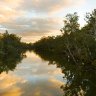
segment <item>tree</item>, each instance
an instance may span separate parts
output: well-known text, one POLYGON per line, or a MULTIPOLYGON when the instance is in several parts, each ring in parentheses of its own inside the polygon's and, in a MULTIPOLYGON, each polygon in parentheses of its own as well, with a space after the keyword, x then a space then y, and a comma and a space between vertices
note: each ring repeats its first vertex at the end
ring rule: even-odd
POLYGON ((82 31, 86 32, 86 33, 94 36, 95 38, 96 36, 96 9, 93 9, 95 10, 91 12, 93 13, 86 13, 86 17, 85 20, 87 24, 82 28, 82 31))
POLYGON ((64 26, 61 30, 62 33, 64 34, 68 33, 66 34, 70 34, 72 32, 77 32, 79 30, 79 26, 80 26, 78 22, 78 17, 76 12, 73 14, 67 14, 64 21, 64 26))

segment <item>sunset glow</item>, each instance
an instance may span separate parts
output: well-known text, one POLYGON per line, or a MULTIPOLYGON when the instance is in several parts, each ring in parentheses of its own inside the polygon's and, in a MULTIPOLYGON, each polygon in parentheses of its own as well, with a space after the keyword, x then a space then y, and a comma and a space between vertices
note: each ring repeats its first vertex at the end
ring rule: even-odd
POLYGON ((68 13, 78 12, 79 17, 80 15, 80 19, 79 21, 82 27, 84 24, 84 20, 82 19, 85 15, 86 12, 90 12, 94 9, 96 5, 96 1, 94 0, 59 0, 1 0, 0 3, 0 32, 5 32, 6 28, 9 32, 10 33, 14 33, 22 37, 22 41, 29 42, 34 42, 41 38, 41 37, 51 35, 56 35, 60 34, 60 28, 62 28, 63 24, 63 20, 65 15, 68 13))

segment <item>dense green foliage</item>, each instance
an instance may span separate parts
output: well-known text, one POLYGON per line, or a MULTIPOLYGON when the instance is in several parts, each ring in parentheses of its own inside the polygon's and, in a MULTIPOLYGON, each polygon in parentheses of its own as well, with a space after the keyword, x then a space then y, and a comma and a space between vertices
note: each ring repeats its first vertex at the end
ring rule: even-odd
POLYGON ((5 72, 3 71, 8 72, 10 70, 14 70, 17 64, 25 57, 24 52, 29 49, 29 48, 31 44, 27 44, 23 42, 21 42, 21 38, 17 36, 14 34, 9 34, 7 30, 5 33, 1 34, 0 35, 0 73, 5 72))
POLYGON ((23 42, 21 42, 21 38, 17 36, 14 34, 10 34, 6 31, 4 34, 0 34, 0 56, 5 55, 15 55, 21 53, 21 52, 26 50, 26 48, 27 50, 29 45, 23 42))
POLYGON ((91 13, 87 13, 86 18, 86 24, 83 28, 79 28, 78 19, 77 13, 71 14, 66 15, 64 22, 64 27, 61 29, 62 35, 55 37, 51 37, 43 38, 35 43, 33 45, 33 49, 37 55, 38 53, 39 55, 39 56, 45 60, 49 61, 49 64, 56 64, 57 66, 57 67, 61 68, 62 72, 63 74, 64 72, 64 78, 66 81, 66 83, 60 87, 64 90, 64 96, 91 96, 91 95, 95 96, 96 94, 96 10, 95 10, 91 13))
POLYGON ((35 43, 34 43, 33 47, 34 51, 39 52, 47 53, 50 54, 55 55, 53 54, 58 55, 56 54, 61 55, 63 55, 64 59, 65 57, 68 63, 77 64, 94 64, 96 60, 96 43, 95 36, 94 38, 96 27, 93 27, 96 25, 96 10, 94 10, 90 15, 87 21, 88 23, 82 28, 81 29, 79 28, 78 19, 77 13, 72 14, 68 14, 65 18, 64 22, 64 26, 61 30, 63 34, 59 36, 55 37, 51 37, 43 38, 35 43), (94 22, 94 26, 92 26, 91 22, 94 22), (87 30, 87 28, 90 28, 91 31, 87 30), (88 21, 89 19, 89 23, 88 21), (94 34, 92 34, 93 32, 94 34), (94 31, 93 29, 94 28, 94 31))

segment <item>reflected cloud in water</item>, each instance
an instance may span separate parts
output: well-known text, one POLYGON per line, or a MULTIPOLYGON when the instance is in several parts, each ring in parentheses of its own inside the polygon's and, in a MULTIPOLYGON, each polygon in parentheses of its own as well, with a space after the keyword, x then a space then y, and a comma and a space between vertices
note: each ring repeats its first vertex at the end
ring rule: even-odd
POLYGON ((17 77, 11 74, 2 73, 1 75, 2 79, 1 81, 0 79, 0 96, 13 96, 14 93, 14 96, 21 96, 22 93, 21 88, 20 88, 16 85, 19 83, 24 83, 25 81, 20 78, 17 77))
POLYGON ((0 76, 1 76, 0 81, 0 96, 58 96, 63 94, 63 92, 60 88, 60 87, 63 83, 64 82, 62 76, 63 78, 63 73, 62 75, 61 70, 60 68, 56 68, 56 66, 54 65, 50 65, 49 67, 48 62, 49 61, 45 61, 43 60, 37 55, 32 52, 30 53, 31 52, 26 52, 26 54, 27 58, 23 59, 22 62, 15 66, 17 67, 15 69, 13 73, 13 71, 9 71, 8 74, 7 74, 3 72, 0 76))

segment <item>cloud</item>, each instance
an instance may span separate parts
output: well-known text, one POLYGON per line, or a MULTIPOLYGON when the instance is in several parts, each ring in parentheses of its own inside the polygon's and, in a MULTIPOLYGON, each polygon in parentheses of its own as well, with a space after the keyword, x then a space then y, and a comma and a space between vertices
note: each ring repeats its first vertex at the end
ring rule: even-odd
POLYGON ((30 41, 26 39, 31 39, 32 42, 32 39, 31 38, 35 39, 33 41, 39 40, 38 39, 38 37, 47 36, 50 32, 50 34, 52 33, 53 35, 56 34, 57 30, 59 30, 61 28, 59 18, 39 18, 41 17, 37 18, 35 18, 21 17, 23 18, 19 17, 14 20, 12 21, 9 21, 1 23, 1 25, 5 27, 10 33, 16 33, 23 37, 24 42, 25 40, 30 41), (34 37, 29 37, 32 36, 34 37))
POLYGON ((22 11, 15 9, 18 5, 19 7, 19 1, 21 0, 15 0, 15 2, 12 1, 14 0, 3 0, 1 1, 0 2, 0 23, 4 23, 4 22, 8 23, 8 22, 13 20, 19 16, 19 17, 23 15, 24 15, 24 11, 22 11), (18 14, 18 15, 17 16, 17 14, 18 14))
POLYGON ((9 18, 7 21, 2 21, 1 24, 1 31, 2 33, 2 28, 4 28, 8 30, 10 34, 11 33, 14 33, 20 35, 22 37, 22 41, 31 42, 29 41, 33 42, 37 41, 39 39, 44 36, 53 35, 60 34, 59 29, 60 31, 61 25, 60 18, 50 18, 52 17, 48 18, 49 17, 45 18, 40 17, 30 18, 26 17, 22 16, 24 17, 17 17, 13 19, 10 20, 9 18))
POLYGON ((0 5, 4 6, 2 7, 7 7, 12 9, 16 9, 17 11, 21 11, 19 10, 23 11, 34 12, 39 13, 43 13, 44 12, 45 13, 58 11, 64 8, 73 6, 77 6, 82 4, 87 0, 2 0, 1 2, 0 0, 0 5))
POLYGON ((45 13, 54 12, 62 9, 68 7, 77 5, 77 6, 81 4, 82 4, 82 2, 86 1, 84 0, 25 0, 27 1, 23 0, 23 2, 21 4, 20 9, 28 11, 33 11, 34 13, 34 11, 38 13, 43 13, 44 12, 45 13))
POLYGON ((0 0, 0 5, 2 5, 6 7, 6 6, 11 8, 15 8, 19 6, 22 1, 23 0, 2 0, 1 2, 0 0))
MULTIPOLYGON (((22 36, 24 41, 28 41, 34 39, 33 41, 39 40, 36 38, 39 38, 43 36, 58 34, 59 31, 61 27, 61 21, 59 21, 63 19, 57 17, 55 14, 54 17, 51 13, 57 12, 58 13, 59 11, 65 8, 71 7, 73 6, 82 4, 83 1, 83 4, 85 0, 53 0, 1 0, 0 3, 0 32, 1 32, 6 29, 11 33, 14 33, 19 35, 22 36), (31 37, 32 35, 32 38, 31 37)), ((65 10, 61 11, 63 12, 65 10)))

